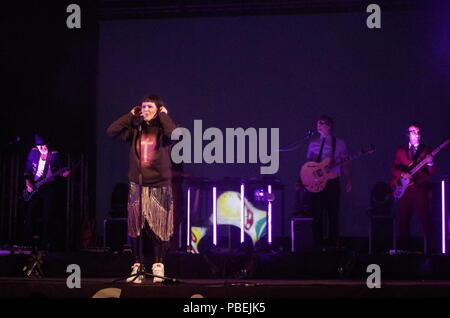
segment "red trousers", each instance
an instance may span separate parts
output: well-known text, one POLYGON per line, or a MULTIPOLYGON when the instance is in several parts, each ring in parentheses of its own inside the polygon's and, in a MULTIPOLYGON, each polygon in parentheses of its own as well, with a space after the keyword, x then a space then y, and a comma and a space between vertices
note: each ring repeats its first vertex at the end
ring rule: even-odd
POLYGON ((399 249, 406 250, 410 249, 410 225, 412 216, 414 211, 416 212, 422 225, 424 235, 427 243, 426 247, 428 252, 433 251, 436 247, 431 215, 430 200, 430 187, 428 183, 423 183, 419 185, 413 185, 408 188, 400 199, 398 208, 399 236, 399 249))

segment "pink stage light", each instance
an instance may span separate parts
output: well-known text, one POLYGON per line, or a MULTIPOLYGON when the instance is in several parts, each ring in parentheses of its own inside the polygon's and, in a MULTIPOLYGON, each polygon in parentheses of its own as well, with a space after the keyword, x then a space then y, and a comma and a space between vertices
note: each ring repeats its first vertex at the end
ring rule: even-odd
POLYGON ((217 188, 215 187, 213 187, 213 245, 217 246, 217 188))
MULTIPOLYGON (((268 204, 268 243, 271 244, 272 244, 272 203, 269 199, 268 204)), ((268 185, 268 192, 269 196, 270 196, 272 192, 272 188, 271 185, 268 185)))
POLYGON ((241 215, 240 234, 240 242, 243 243, 244 241, 244 233, 245 227, 244 229, 245 211, 245 188, 244 184, 241 184, 241 189, 240 187, 241 195, 241 215))
POLYGON ((442 254, 446 254, 446 239, 447 235, 446 230, 446 211, 445 192, 445 180, 441 180, 441 203, 442 207, 441 216, 442 223, 441 221, 442 227, 442 254))
POLYGON ((191 246, 191 235, 190 218, 190 193, 191 189, 189 186, 187 194, 187 245, 188 247, 191 246))

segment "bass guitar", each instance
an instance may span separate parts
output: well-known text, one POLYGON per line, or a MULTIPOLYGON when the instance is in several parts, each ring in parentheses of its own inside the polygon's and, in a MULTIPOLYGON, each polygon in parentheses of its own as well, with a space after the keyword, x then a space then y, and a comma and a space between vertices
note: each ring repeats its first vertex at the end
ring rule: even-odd
POLYGON ((55 181, 56 177, 61 176, 66 172, 70 172, 70 168, 62 168, 57 171, 51 176, 45 178, 41 180, 34 184, 33 190, 30 192, 25 188, 22 195, 24 200, 24 201, 28 202, 39 190, 42 186, 50 182, 55 181))
MULTIPOLYGON (((399 176, 401 177, 396 177, 391 180, 392 193, 394 198, 397 199, 401 198, 408 187, 415 183, 409 178, 399 176)), ((427 163, 426 157, 416 164, 412 163, 409 170, 407 171, 412 177, 427 163)), ((437 147, 429 154, 433 157, 444 148, 450 144, 450 138, 448 138, 437 147)))

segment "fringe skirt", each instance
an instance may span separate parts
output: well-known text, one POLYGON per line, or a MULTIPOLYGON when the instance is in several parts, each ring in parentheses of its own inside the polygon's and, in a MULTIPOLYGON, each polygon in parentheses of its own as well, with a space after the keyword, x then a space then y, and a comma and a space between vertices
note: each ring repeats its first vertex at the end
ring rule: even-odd
POLYGON ((143 215, 141 218, 140 213, 139 198, 140 188, 139 184, 131 182, 129 184, 128 213, 128 235, 134 238, 140 236, 142 230, 146 221, 155 235, 162 241, 169 241, 173 233, 173 203, 172 190, 170 186, 156 188, 154 187, 142 186, 142 209, 143 215))

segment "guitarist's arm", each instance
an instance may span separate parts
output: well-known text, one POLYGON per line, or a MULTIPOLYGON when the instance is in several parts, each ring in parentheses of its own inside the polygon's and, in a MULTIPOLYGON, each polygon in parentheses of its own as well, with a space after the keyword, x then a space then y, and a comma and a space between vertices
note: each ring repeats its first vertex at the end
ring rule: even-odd
POLYGON ((402 177, 406 178, 410 178, 411 177, 408 172, 407 174, 406 168, 411 162, 408 161, 406 157, 406 153, 404 149, 402 148, 398 148, 396 152, 393 164, 391 168, 391 172, 394 178, 398 179, 402 177))
POLYGON ((345 190, 347 193, 352 191, 352 177, 351 173, 350 164, 347 162, 342 165, 342 171, 346 181, 345 190))
POLYGON ((30 179, 26 178, 25 180, 26 186, 26 188, 28 192, 32 192, 34 188, 33 184, 30 179))
POLYGON ((427 164, 426 163, 426 168, 428 172, 428 174, 432 174, 436 173, 437 169, 434 163, 434 158, 429 153, 431 152, 431 148, 428 152, 427 150, 427 155, 425 156, 425 160, 427 164))
MULTIPOLYGON (((61 162, 60 158, 59 153, 58 151, 54 151, 52 152, 51 167, 53 173, 61 169, 61 162)), ((67 170, 63 172, 62 171, 61 176, 66 177, 70 174, 70 170, 67 170)))
POLYGON ((61 168, 60 161, 59 152, 57 151, 52 151, 52 155, 51 160, 50 167, 52 171, 52 173, 54 173, 61 168))
MULTIPOLYGON (((349 193, 350 192, 352 191, 352 178, 350 166, 350 162, 348 161, 344 162, 341 166, 341 170, 343 177, 344 175, 345 183, 345 192, 349 193)), ((339 139, 337 139, 336 144, 336 158, 342 159, 348 157, 347 145, 346 144, 343 140, 339 139)))
POLYGON ((132 136, 133 122, 136 117, 134 111, 136 107, 131 112, 126 114, 122 116, 112 123, 110 125, 107 129, 107 134, 111 137, 115 138, 122 141, 127 141, 131 140, 132 136))

